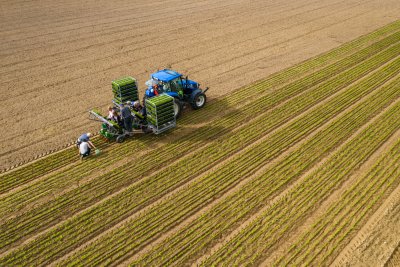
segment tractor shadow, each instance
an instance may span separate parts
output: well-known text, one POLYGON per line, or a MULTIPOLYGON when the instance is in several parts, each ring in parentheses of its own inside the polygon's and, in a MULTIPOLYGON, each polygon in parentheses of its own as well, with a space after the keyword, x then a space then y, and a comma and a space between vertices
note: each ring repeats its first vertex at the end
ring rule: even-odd
POLYGON ((164 144, 177 144, 182 145, 189 144, 195 142, 210 143, 214 141, 219 137, 231 132, 232 130, 224 127, 216 126, 211 126, 207 125, 205 126, 197 127, 193 126, 193 127, 189 126, 179 127, 179 126, 175 129, 171 129, 171 130, 161 134, 157 136, 157 142, 164 144))
POLYGON ((207 104, 204 108, 197 110, 193 110, 190 105, 185 108, 180 119, 177 120, 177 128, 168 131, 157 136, 157 142, 164 143, 175 143, 177 144, 187 142, 187 139, 182 140, 175 136, 185 136, 190 135, 190 141, 199 141, 209 143, 213 142, 219 137, 229 133, 234 129, 230 128, 227 128, 222 125, 216 125, 212 122, 230 114, 235 115, 239 115, 241 111, 231 105, 224 99, 210 99, 211 109, 207 109, 207 104), (197 134, 196 132, 201 132, 205 134, 197 134))
POLYGON ((209 99, 206 105, 202 108, 198 110, 194 110, 190 105, 186 105, 183 111, 182 116, 186 120, 179 120, 178 118, 177 124, 183 126, 196 126, 198 127, 205 124, 209 124, 214 120, 218 119, 228 114, 235 113, 235 114, 240 113, 240 109, 237 108, 231 104, 227 102, 226 98, 216 98, 212 99, 209 99))

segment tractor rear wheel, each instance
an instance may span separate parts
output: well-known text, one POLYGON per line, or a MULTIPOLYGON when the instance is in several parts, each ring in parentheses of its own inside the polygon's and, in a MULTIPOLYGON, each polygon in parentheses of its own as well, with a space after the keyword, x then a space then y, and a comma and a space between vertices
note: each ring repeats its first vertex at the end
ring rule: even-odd
POLYGON ((199 93, 195 95, 191 104, 193 108, 194 109, 196 110, 201 108, 205 105, 206 101, 206 95, 203 93, 199 93))
POLYGON ((179 99, 175 98, 174 99, 174 112, 176 120, 178 118, 179 118, 182 112, 182 104, 179 99))

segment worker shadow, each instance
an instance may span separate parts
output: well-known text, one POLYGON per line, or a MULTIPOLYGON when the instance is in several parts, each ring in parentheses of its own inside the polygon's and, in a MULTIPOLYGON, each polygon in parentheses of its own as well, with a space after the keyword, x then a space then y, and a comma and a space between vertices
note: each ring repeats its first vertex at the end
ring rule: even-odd
POLYGON ((193 110, 188 104, 184 109, 182 115, 185 119, 180 122, 179 118, 177 122, 184 126, 195 125, 201 125, 206 123, 211 122, 216 119, 221 118, 230 114, 237 114, 241 112, 240 110, 228 102, 226 98, 216 99, 210 99, 204 107, 198 110, 193 110))

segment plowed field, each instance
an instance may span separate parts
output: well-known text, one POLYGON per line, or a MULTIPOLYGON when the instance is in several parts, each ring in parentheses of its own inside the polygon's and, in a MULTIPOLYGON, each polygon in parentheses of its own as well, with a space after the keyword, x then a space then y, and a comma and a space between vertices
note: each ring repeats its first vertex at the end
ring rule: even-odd
POLYGON ((43 1, 36 5, 31 2, 7 2, 8 14, 20 15, 17 28, 10 17, 2 17, 2 43, 2 85, 5 91, 3 115, 12 110, 14 123, 7 117, 2 120, 8 128, 2 160, 15 164, 13 156, 41 145, 49 151, 54 149, 52 135, 63 141, 58 131, 67 126, 66 137, 87 128, 83 110, 92 103, 104 107, 112 97, 108 78, 135 72, 142 81, 157 65, 158 58, 210 86, 210 102, 200 111, 187 110, 174 130, 161 135, 143 135, 128 139, 123 144, 110 144, 99 138, 93 140, 103 153, 80 162, 75 147, 68 147, 0 174, 0 266, 94 266, 98 265, 165 266, 246 266, 328 266, 397 266, 400 261, 400 24, 397 1, 384 1, 391 8, 377 1, 298 1, 257 1, 246 3, 242 1, 156 2, 138 2, 136 6, 129 2, 84 2, 79 10, 73 2, 59 3, 43 1), (347 34, 325 39, 320 36, 349 25, 347 34), (357 38, 349 38, 349 32, 359 35, 369 27, 376 29, 357 38), (176 43, 178 35, 190 41, 186 43, 176 43), (44 129, 54 129, 51 135, 39 133, 44 129), (385 16, 375 17, 379 9, 386 11, 385 16), (346 43, 340 45, 332 43, 333 39, 346 43), (372 27, 367 18, 377 23, 372 27), (46 16, 43 7, 51 11, 46 16), (174 17, 168 25, 164 21, 174 17))
POLYGON ((221 265, 228 266, 261 265, 266 266, 300 265, 309 266, 344 265, 395 266, 399 261, 400 219, 400 19, 341 46, 278 72, 249 85, 231 91, 228 95, 215 98, 202 110, 186 112, 173 131, 159 136, 147 135, 129 139, 121 144, 109 144, 99 138, 93 140, 103 153, 83 161, 78 161, 76 148, 70 147, 4 173, 0 177, 0 266, 71 266, 114 265, 151 266, 221 265))
POLYGON ((0 83, 1 89, 0 122, 2 126, 2 137, 0 149, 0 165, 2 169, 27 161, 60 147, 64 147, 84 132, 97 131, 98 125, 87 120, 87 110, 95 106, 106 108, 112 97, 110 84, 112 80, 125 75, 135 76, 140 82, 142 94, 145 80, 158 68, 171 67, 210 88, 208 95, 210 100, 222 97, 243 86, 261 79, 275 72, 329 50, 398 19, 400 4, 398 0, 345 1, 341 0, 261 1, 226 0, 178 1, 121 1, 76 1, 56 2, 47 0, 35 1, 3 1, 0 10, 0 83))

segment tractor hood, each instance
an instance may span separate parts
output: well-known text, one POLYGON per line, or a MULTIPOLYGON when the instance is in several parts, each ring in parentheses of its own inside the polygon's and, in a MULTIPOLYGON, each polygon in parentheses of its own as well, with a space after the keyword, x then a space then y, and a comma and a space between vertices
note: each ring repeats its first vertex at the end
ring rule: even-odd
POLYGON ((199 88, 199 84, 196 82, 192 80, 187 80, 183 79, 182 82, 183 87, 185 87, 189 89, 197 89, 199 88))

